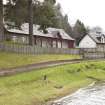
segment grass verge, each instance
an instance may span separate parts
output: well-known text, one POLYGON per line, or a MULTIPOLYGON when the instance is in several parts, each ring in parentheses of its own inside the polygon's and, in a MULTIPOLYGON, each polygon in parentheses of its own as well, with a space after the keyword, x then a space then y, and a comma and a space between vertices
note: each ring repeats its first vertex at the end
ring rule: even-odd
POLYGON ((27 73, 18 74, 13 76, 5 77, 1 77, 0 80, 0 105, 45 105, 42 103, 45 103, 50 100, 56 99, 71 93, 82 87, 86 86, 94 81, 104 81, 105 79, 105 61, 100 61, 102 62, 87 62, 76 64, 69 64, 62 66, 53 67, 38 71, 34 71, 27 73))
POLYGON ((41 62, 53 61, 60 60, 74 59, 78 59, 81 57, 78 55, 68 55, 60 54, 62 55, 58 54, 60 55, 54 54, 48 55, 50 54, 42 55, 25 55, 17 54, 2 52, 0 52, 0 69, 7 68, 16 67, 23 66, 29 64, 33 64, 41 62))

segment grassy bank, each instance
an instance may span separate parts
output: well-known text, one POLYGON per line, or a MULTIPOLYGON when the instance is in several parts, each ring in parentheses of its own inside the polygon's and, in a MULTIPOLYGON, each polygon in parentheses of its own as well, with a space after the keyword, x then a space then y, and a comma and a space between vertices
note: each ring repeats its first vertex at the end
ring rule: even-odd
POLYGON ((1 77, 0 80, 0 105, 40 105, 40 103, 44 103, 47 101, 61 97, 71 93, 76 90, 82 87, 86 86, 94 81, 104 81, 105 79, 105 62, 103 61, 99 62, 86 62, 78 64, 73 64, 69 65, 59 66, 42 70, 38 71, 34 71, 27 73, 20 74, 8 77, 1 77), (44 80, 44 75, 48 76, 47 77, 46 80, 44 80))
POLYGON ((78 55, 68 55, 60 54, 62 55, 58 54, 60 55, 55 54, 54 56, 54 54, 48 55, 50 54, 42 55, 26 55, 16 54, 10 53, 0 52, 0 68, 4 68, 17 67, 29 64, 32 64, 42 62, 51 61, 60 60, 73 59, 77 59, 81 57, 78 55))

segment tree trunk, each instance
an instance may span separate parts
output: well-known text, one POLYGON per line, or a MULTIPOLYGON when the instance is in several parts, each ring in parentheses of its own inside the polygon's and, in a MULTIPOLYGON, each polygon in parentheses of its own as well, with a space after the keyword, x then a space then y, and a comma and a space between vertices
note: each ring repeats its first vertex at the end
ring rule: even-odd
POLYGON ((34 45, 34 41, 33 30, 33 5, 32 0, 29 0, 29 45, 34 45))
POLYGON ((3 41, 4 37, 4 33, 3 20, 3 2, 4 1, 0 0, 0 41, 3 41))

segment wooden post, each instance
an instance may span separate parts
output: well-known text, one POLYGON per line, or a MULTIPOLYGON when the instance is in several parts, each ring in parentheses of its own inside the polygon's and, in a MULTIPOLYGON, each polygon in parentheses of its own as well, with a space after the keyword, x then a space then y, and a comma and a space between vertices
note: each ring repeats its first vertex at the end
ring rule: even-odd
POLYGON ((42 38, 40 38, 41 43, 41 47, 43 47, 42 43, 43 44, 42 42, 42 38))
POLYGON ((3 2, 4 1, 0 0, 0 41, 3 41, 4 37, 4 32, 3 19, 3 2))
POLYGON ((61 49, 63 47, 62 44, 63 43, 61 39, 61 49))
POLYGON ((44 81, 47 80, 47 75, 44 75, 44 79, 43 77, 44 81))
POLYGON ((53 48, 53 39, 51 39, 51 48, 53 48))

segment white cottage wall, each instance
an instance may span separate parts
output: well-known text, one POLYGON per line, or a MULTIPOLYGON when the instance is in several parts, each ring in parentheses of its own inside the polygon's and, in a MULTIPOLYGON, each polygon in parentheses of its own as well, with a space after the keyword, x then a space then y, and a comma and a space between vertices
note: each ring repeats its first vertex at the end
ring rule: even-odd
POLYGON ((62 47, 61 42, 62 41, 58 41, 58 48, 61 48, 62 47))
POLYGON ((66 41, 62 41, 62 48, 68 48, 68 43, 66 41))
POLYGON ((87 35, 80 41, 79 46, 79 48, 96 48, 96 44, 97 45, 95 41, 90 37, 87 35))

